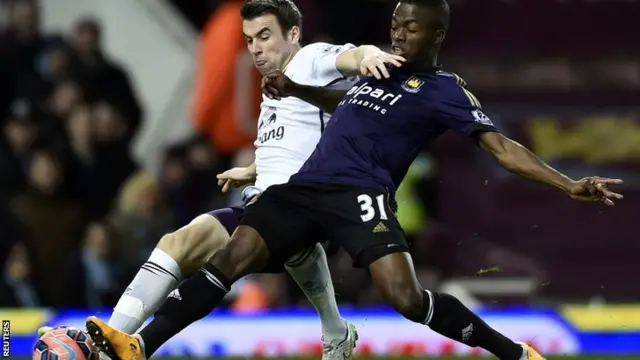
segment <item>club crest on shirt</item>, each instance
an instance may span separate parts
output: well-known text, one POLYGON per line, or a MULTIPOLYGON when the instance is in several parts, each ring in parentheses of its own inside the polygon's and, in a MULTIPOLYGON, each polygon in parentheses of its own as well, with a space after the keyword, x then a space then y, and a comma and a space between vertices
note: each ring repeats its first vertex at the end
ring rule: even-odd
POLYGON ((276 113, 277 109, 274 107, 268 106, 260 115, 258 129, 262 129, 264 127, 272 124, 276 121, 277 117, 276 113))
POLYGON ((329 45, 322 49, 322 52, 326 53, 330 53, 337 54, 341 52, 342 46, 330 45, 329 45))
POLYGON ((412 93, 417 93, 422 85, 424 84, 424 81, 414 76, 412 76, 404 82, 401 86, 405 91, 412 93))

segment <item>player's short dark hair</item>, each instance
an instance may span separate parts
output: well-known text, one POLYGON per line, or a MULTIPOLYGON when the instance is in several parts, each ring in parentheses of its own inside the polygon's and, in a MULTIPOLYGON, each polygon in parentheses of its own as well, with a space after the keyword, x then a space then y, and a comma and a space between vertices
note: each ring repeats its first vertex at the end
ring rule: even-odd
POLYGON ((246 0, 240 11, 243 20, 251 20, 258 17, 270 14, 275 16, 279 24, 283 31, 290 31, 295 25, 302 29, 302 15, 298 7, 294 4, 292 0, 246 0))
POLYGON ((439 25, 441 29, 447 30, 449 26, 450 16, 450 8, 447 0, 400 0, 400 3, 413 4, 420 6, 428 7, 436 10, 439 15, 439 25))

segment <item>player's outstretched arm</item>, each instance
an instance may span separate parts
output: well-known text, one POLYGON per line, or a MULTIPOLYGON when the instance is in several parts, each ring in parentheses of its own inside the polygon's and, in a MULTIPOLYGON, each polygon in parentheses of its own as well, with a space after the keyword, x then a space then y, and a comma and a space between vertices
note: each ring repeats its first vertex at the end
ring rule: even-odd
POLYGON ((332 114, 338 106, 338 105, 347 92, 346 90, 334 90, 325 88, 309 86, 294 83, 294 85, 290 92, 291 96, 299 98, 317 107, 327 113, 332 114))
POLYGON ((614 206, 614 200, 621 200, 623 196, 609 190, 607 186, 622 184, 623 180, 597 177, 588 177, 577 181, 573 180, 551 167, 522 145, 497 132, 483 132, 478 137, 480 146, 494 157, 500 165, 509 171, 527 179, 550 185, 562 190, 571 196, 574 200, 596 202, 600 202, 610 206, 614 206))
POLYGON ((336 90, 325 88, 303 85, 294 82, 280 71, 274 71, 264 76, 262 82, 262 91, 268 98, 278 100, 284 97, 293 96, 311 104, 330 114, 335 110, 347 91, 345 90, 336 90))
POLYGON ((387 53, 375 46, 371 45, 363 45, 358 47, 345 51, 338 55, 336 59, 336 68, 342 73, 347 76, 359 75, 366 76, 373 76, 378 79, 385 78, 389 78, 390 74, 385 64, 391 64, 399 68, 406 61, 404 57, 387 53))

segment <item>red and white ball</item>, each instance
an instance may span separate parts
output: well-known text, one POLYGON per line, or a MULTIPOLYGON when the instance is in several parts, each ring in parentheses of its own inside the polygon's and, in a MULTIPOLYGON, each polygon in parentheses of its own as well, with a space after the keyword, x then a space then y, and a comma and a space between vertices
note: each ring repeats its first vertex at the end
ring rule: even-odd
POLYGON ((99 356, 98 351, 86 331, 71 327, 59 327, 51 330, 40 337, 35 346, 33 354, 33 360, 99 360, 99 356))

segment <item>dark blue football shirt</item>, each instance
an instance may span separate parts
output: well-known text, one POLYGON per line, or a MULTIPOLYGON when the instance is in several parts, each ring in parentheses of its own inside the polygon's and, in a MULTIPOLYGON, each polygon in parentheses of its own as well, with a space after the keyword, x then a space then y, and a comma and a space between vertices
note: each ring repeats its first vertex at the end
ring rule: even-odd
POLYGON ((364 78, 348 91, 333 114, 315 150, 296 175, 291 176, 290 183, 319 183, 340 184, 379 189, 394 192, 400 184, 411 164, 426 145, 450 129, 467 136, 482 131, 497 131, 488 117, 482 112, 480 104, 474 95, 465 89, 464 81, 457 75, 435 69, 422 73, 409 73, 401 68, 392 70, 390 79, 364 78))

